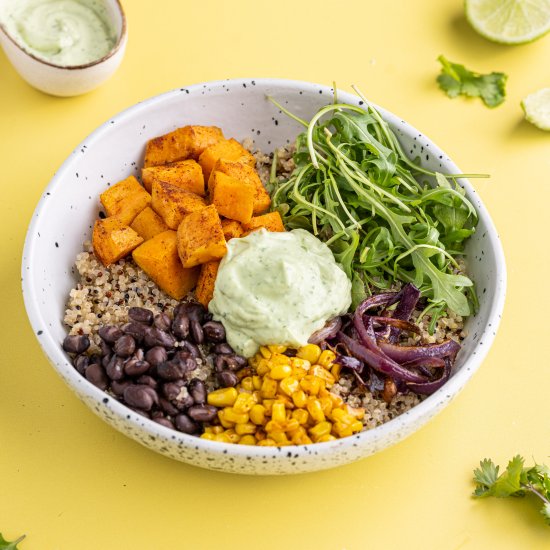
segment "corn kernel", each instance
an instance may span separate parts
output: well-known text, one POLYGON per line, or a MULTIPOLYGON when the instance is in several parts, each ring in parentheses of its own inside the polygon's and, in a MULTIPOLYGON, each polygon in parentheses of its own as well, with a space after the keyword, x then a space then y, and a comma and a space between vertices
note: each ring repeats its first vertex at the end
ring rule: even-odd
POLYGON ((309 413, 305 410, 301 408, 292 411, 292 418, 293 418, 297 420, 299 424, 304 425, 308 422, 309 418, 309 413))
POLYGON ((294 357, 292 358, 291 359, 291 366, 294 368, 299 368, 303 369, 306 371, 310 370, 311 364, 308 360, 300 358, 301 357, 294 357))
POLYGON ((275 400, 273 399, 264 399, 262 403, 266 410, 266 415, 271 416, 272 411, 272 407, 275 402, 275 400))
POLYGON ((271 367, 270 362, 263 358, 259 360, 258 365, 256 368, 256 371, 259 376, 263 376, 270 372, 271 367))
POLYGON ((288 432, 288 435, 291 439, 292 443, 297 444, 298 444, 299 440, 305 436, 307 436, 305 429, 301 426, 295 430, 291 431, 288 432))
POLYGON ((279 386, 280 390, 288 396, 290 396, 299 389, 299 381, 295 378, 290 376, 280 381, 279 386))
POLYGON ((292 394, 292 398, 293 402, 296 407, 301 408, 305 407, 307 403, 307 397, 304 391, 300 389, 292 394))
POLYGON ((329 368, 335 360, 336 356, 334 352, 330 350, 323 350, 317 362, 317 364, 327 368, 329 368))
POLYGON ((227 420, 225 414, 225 409, 223 409, 218 411, 218 418, 222 427, 228 429, 234 427, 235 423, 227 420))
POLYGON ((308 372, 309 371, 302 367, 298 366, 293 366, 292 369, 292 376, 297 379, 300 380, 305 377, 308 373, 308 372))
POLYGON ((284 403, 276 402, 275 401, 272 408, 272 412, 271 416, 273 421, 281 423, 285 421, 286 419, 286 415, 284 403))
POLYGON ((363 430, 363 423, 360 421, 356 421, 352 423, 350 427, 353 433, 359 432, 363 430))
POLYGON ((235 411, 232 407, 228 407, 223 409, 226 422, 227 421, 232 422, 236 424, 243 424, 249 421, 249 413, 242 413, 235 411))
POLYGON ((336 381, 334 377, 329 370, 324 367, 319 365, 315 365, 311 370, 310 368, 310 373, 320 378, 325 381, 328 386, 332 386, 336 381))
POLYGON ((307 407, 309 413, 314 421, 321 422, 325 420, 325 415, 323 412, 322 407, 320 401, 315 399, 310 399, 312 400, 308 400, 307 407))
POLYGON ((320 401, 323 412, 326 415, 330 415, 333 405, 332 400, 327 396, 325 397, 320 397, 319 400, 320 401))
POLYGON ((252 377, 253 387, 254 390, 260 390, 262 383, 261 377, 257 375, 253 375, 252 377))
POLYGON ((256 445, 256 438, 252 435, 243 435, 240 439, 238 443, 238 444, 243 445, 256 445))
POLYGON ((240 393, 235 401, 233 405, 233 409, 238 413, 246 413, 250 411, 252 407, 256 404, 256 402, 252 394, 240 393))
POLYGON ((321 387, 322 380, 316 376, 310 375, 306 375, 300 382, 300 387, 307 393, 311 395, 317 395, 321 387))
POLYGON ((316 364, 318 361, 321 354, 321 348, 314 344, 307 344, 299 349, 296 355, 300 358, 308 361, 312 364, 316 364))
POLYGON ((329 421, 321 421, 313 427, 309 429, 309 433, 313 440, 317 440, 318 438, 331 433, 332 425, 329 421))
POLYGON ((217 434, 222 433, 224 430, 223 426, 217 425, 211 427, 212 432, 210 433, 217 434))
POLYGON ((250 376, 243 378, 241 381, 241 388, 251 392, 255 389, 253 385, 253 381, 251 376, 250 376))
POLYGON ((260 354, 261 354, 264 359, 270 359, 272 355, 271 351, 266 347, 265 346, 261 346, 259 349, 260 354))
POLYGON ((337 439, 336 437, 330 434, 326 434, 318 438, 316 442, 319 443, 324 442, 333 441, 337 439))
POLYGON ((290 365, 282 364, 277 364, 272 367, 270 373, 270 377, 275 380, 282 380, 292 374, 292 368, 290 365))
POLYGON ((257 429, 256 434, 255 432, 255 437, 257 441, 260 441, 266 438, 266 432, 262 429, 257 429))
POLYGON ((259 441, 257 445, 260 446, 277 446, 276 442, 273 439, 269 438, 265 438, 265 439, 259 441))
POLYGON ((273 379, 265 375, 262 385, 260 392, 261 392, 261 395, 264 399, 269 398, 273 398, 276 396, 278 387, 277 382, 273 379))
POLYGON ((212 427, 205 427, 204 429, 204 433, 207 433, 212 434, 213 432, 212 427))
POLYGON ((284 432, 282 423, 276 421, 270 420, 265 426, 265 430, 268 435, 275 431, 280 432, 284 432))
POLYGON ((237 398, 238 393, 236 388, 232 387, 224 388, 212 391, 208 394, 207 399, 208 404, 218 407, 223 407, 232 406, 237 398))
POLYGON ((215 435, 211 433, 203 433, 200 437, 200 438, 213 441, 214 439, 215 441, 215 435))
POLYGON ((360 407, 351 407, 350 405, 346 405, 347 412, 353 417, 356 419, 360 420, 364 418, 365 414, 365 409, 360 407))
POLYGON ((270 438, 275 441, 277 445, 281 446, 290 445, 291 443, 284 432, 274 431, 275 432, 270 432, 270 438))
POLYGON ((283 428, 285 432, 291 432, 299 428, 301 426, 300 425, 297 419, 291 418, 292 419, 287 419, 282 425, 283 428))
POLYGON ((241 424, 236 424, 235 428, 235 432, 240 435, 244 435, 253 434, 256 432, 256 426, 254 423, 248 422, 247 423, 241 424))
POLYGON ((333 408, 335 408, 342 407, 344 403, 342 398, 333 393, 329 393, 329 398, 332 400, 333 404, 333 408))
POLYGON ((251 422, 257 425, 263 425, 265 422, 265 414, 266 410, 264 406, 260 404, 255 404, 250 410, 249 415, 251 422))
POLYGON ((217 434, 213 436, 215 441, 226 443, 232 443, 232 442, 229 436, 224 432, 224 433, 217 434))
POLYGON ((268 349, 273 353, 277 353, 282 354, 287 350, 287 346, 281 345, 267 345, 268 349))
POLYGON ((338 363, 333 363, 333 364, 330 370, 335 379, 338 380, 340 377, 342 366, 338 363))
POLYGON ((228 437, 230 443, 237 443, 240 439, 240 434, 236 433, 236 429, 228 429, 223 432, 224 435, 228 437))

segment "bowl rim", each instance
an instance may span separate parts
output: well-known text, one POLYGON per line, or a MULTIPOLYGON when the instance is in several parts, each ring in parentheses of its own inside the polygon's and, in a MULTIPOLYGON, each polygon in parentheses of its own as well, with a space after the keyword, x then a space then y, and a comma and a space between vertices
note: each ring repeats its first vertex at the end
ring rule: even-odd
POLYGON ((112 48, 102 57, 85 64, 67 66, 56 64, 39 57, 22 47, 7 30, 4 25, 0 22, 0 30, 11 43, 22 53, 35 61, 47 66, 57 69, 72 71, 86 69, 100 64, 114 56, 120 49, 127 36, 127 21, 125 13, 120 0, 113 0, 117 9, 121 15, 122 23, 121 30, 116 42, 112 48))
MULTIPOLYGON (((419 427, 441 410, 437 403, 455 397, 477 370, 486 356, 496 336, 504 307, 507 281, 506 265, 503 248, 497 230, 487 209, 468 180, 464 178, 458 179, 468 194, 476 196, 479 219, 484 219, 489 244, 494 253, 497 270, 497 283, 493 295, 494 299, 485 324, 474 346, 461 367, 442 387, 409 410, 379 426, 342 439, 310 445, 293 445, 285 447, 275 447, 243 446, 201 439, 163 426, 136 413, 89 382, 77 372, 69 361, 59 342, 55 340, 47 329, 48 325, 38 306, 37 290, 30 284, 32 277, 27 277, 34 249, 38 244, 36 228, 39 224, 47 196, 62 182, 66 173, 70 171, 78 156, 70 153, 44 191, 33 213, 25 239, 22 264, 22 287, 25 306, 34 333, 46 356, 65 381, 71 380, 71 388, 75 389, 77 379, 82 383, 78 388, 99 406, 108 396, 112 411, 135 429, 169 443, 178 443, 185 447, 205 450, 220 457, 231 455, 241 457, 290 459, 286 453, 292 454, 292 460, 309 455, 313 446, 319 455, 350 447, 368 446, 401 429, 404 435, 396 438, 395 443, 408 435, 407 426, 414 426, 416 421, 425 419, 419 427)), ((149 106, 173 99, 186 90, 190 94, 202 91, 206 86, 212 89, 247 84, 289 88, 306 93, 316 93, 333 94, 333 87, 316 83, 288 79, 254 78, 240 78, 203 82, 159 94, 132 105, 110 118, 86 137, 73 151, 78 151, 84 146, 99 141, 104 133, 108 132, 114 122, 123 123, 126 118, 130 118, 148 110, 149 106)), ((461 173, 455 163, 430 139, 402 118, 376 104, 371 103, 395 129, 400 124, 409 134, 420 136, 428 143, 433 156, 442 157, 447 168, 455 173, 461 173)), ((363 101, 351 93, 337 89, 340 101, 363 106, 363 101)))

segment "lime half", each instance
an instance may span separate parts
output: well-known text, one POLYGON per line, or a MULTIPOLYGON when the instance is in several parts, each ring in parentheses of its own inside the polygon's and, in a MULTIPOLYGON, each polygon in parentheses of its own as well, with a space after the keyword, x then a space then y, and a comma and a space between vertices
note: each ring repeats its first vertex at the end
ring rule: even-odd
POLYGON ((525 118, 534 125, 543 130, 550 131, 550 88, 544 88, 527 96, 522 100, 521 105, 525 113, 525 118))
POLYGON ((492 41, 504 44, 519 44, 533 41, 550 31, 550 0, 465 0, 465 7, 466 17, 471 25, 479 34, 492 41))

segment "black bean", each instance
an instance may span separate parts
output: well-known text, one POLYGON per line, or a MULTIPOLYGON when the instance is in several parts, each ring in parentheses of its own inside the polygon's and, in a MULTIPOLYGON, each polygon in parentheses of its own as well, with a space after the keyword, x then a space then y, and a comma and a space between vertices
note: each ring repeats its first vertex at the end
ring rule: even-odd
POLYGON ((63 348, 66 352, 71 353, 79 354, 83 353, 88 349, 90 345, 90 341, 88 335, 69 335, 64 339, 63 344, 63 348))
POLYGON ((194 422, 185 414, 178 414, 175 418, 175 424, 177 429, 182 432, 188 434, 193 434, 199 432, 199 426, 194 422))
POLYGON ((246 360, 243 361, 244 358, 236 355, 231 355, 227 356, 223 356, 226 367, 231 370, 236 371, 247 365, 246 360))
POLYGON ((94 363, 94 364, 88 366, 85 372, 85 376, 89 381, 100 389, 105 390, 108 386, 108 379, 106 374, 102 366, 94 363))
POLYGON ((206 312, 203 317, 203 323, 205 323, 213 320, 213 316, 210 312, 206 312))
POLYGON ((169 316, 165 313, 160 313, 156 315, 155 315, 153 323, 156 328, 163 331, 168 331, 170 328, 171 324, 171 320, 169 316))
POLYGON ((93 354, 88 357, 89 361, 89 364, 98 363, 96 364, 101 364, 101 360, 102 360, 101 356, 97 354, 93 354))
POLYGON ((106 367, 106 373, 108 377, 112 380, 121 380, 124 376, 124 360, 121 358, 114 355, 109 362, 106 367))
POLYGON ((156 417, 158 418, 153 418, 154 421, 159 424, 168 428, 174 429, 174 425, 172 421, 167 418, 163 417, 156 417))
POLYGON ((76 370, 82 375, 84 375, 85 371, 89 364, 89 357, 86 355, 80 355, 76 356, 73 363, 76 370))
POLYGON ((233 354, 234 352, 230 345, 226 343, 219 343, 214 346, 213 351, 214 353, 219 354, 233 354))
POLYGON ((145 360, 152 365, 156 366, 166 361, 168 357, 167 354, 166 349, 160 346, 154 346, 146 352, 145 356, 145 360))
POLYGON ((143 375, 142 375, 136 379, 137 384, 147 385, 155 389, 157 389, 158 385, 158 383, 156 379, 151 376, 147 374, 143 375))
POLYGON ((109 353, 102 356, 101 363, 104 368, 106 368, 111 360, 111 359, 113 356, 113 354, 109 353))
POLYGON ((157 370, 158 376, 164 380, 172 381, 177 380, 183 378, 184 372, 183 368, 179 363, 172 360, 162 363, 157 366, 157 370))
POLYGON ((181 368, 184 374, 193 370, 198 366, 196 362, 187 351, 181 351, 176 353, 172 360, 176 364, 181 368))
POLYGON ((101 355, 104 356, 111 355, 112 351, 111 347, 103 340, 101 340, 100 343, 101 355))
POLYGON ((186 339, 189 335, 190 321, 188 316, 182 314, 175 317, 172 323, 172 332, 178 339, 182 340, 186 339))
POLYGON ((174 348, 176 341, 174 337, 169 333, 165 332, 153 327, 148 329, 145 334, 144 341, 146 346, 151 348, 157 346, 161 346, 170 349, 174 348))
POLYGON ((233 372, 226 370, 217 374, 217 378, 219 382, 222 387, 233 387, 238 383, 238 379, 237 375, 233 372))
POLYGON ((126 375, 131 376, 139 376, 144 374, 148 372, 150 365, 148 362, 135 359, 131 359, 125 363, 124 367, 124 371, 126 375))
POLYGON ((189 382, 188 386, 188 390, 194 401, 197 405, 201 405, 205 403, 207 394, 206 389, 204 384, 201 380, 194 378, 189 382))
POLYGON ((114 380, 111 383, 111 389, 114 394, 119 397, 123 397, 122 396, 124 392, 125 388, 132 384, 133 383, 129 380, 122 380, 118 381, 114 380))
POLYGON ((180 343, 180 349, 187 351, 193 358, 197 358, 201 357, 201 354, 199 348, 194 344, 188 341, 184 341, 180 343))
POLYGON ((169 382, 164 384, 162 390, 164 396, 179 410, 187 408, 194 404, 193 398, 189 394, 182 380, 175 382, 169 382))
POLYGON ((193 338, 193 341, 197 344, 202 344, 204 341, 204 332, 202 326, 199 321, 193 320, 192 319, 190 324, 191 330, 191 334, 193 338))
POLYGON ((118 338, 120 338, 124 333, 120 327, 110 325, 106 325, 101 327, 98 331, 98 333, 102 340, 108 344, 114 344, 118 338))
POLYGON ((149 411, 152 407, 154 403, 153 396, 147 390, 150 386, 138 385, 130 385, 125 388, 123 395, 125 401, 130 406, 140 410, 149 411))
POLYGON ((168 415, 173 416, 177 414, 179 412, 177 408, 167 399, 163 397, 159 397, 159 405, 162 410, 168 415))
POLYGON ((214 321, 209 321, 202 326, 206 340, 210 342, 217 343, 225 341, 226 335, 225 330, 221 322, 214 321))
POLYGON ((135 407, 129 407, 132 411, 146 418, 150 419, 151 417, 149 413, 145 411, 135 407))
POLYGON ((248 362, 246 358, 242 356, 235 354, 233 357, 235 362, 242 368, 246 367, 248 364, 248 362))
POLYGON ((225 357, 227 357, 223 355, 219 355, 215 357, 214 363, 216 372, 222 372, 225 368, 225 357))
POLYGON ((118 339, 115 343, 114 347, 114 351, 117 356, 125 358, 130 357, 134 352, 136 348, 136 342, 132 336, 126 334, 118 339))
POLYGON ((140 361, 144 360, 144 353, 143 349, 139 348, 137 348, 132 358, 137 360, 140 361))
POLYGON ((189 408, 187 412, 188 416, 194 420, 198 422, 209 422, 217 417, 217 408, 213 406, 209 405, 197 405, 189 408))
POLYGON ((146 325, 136 322, 129 322, 121 327, 124 333, 133 337, 137 343, 141 343, 144 339, 146 334, 149 329, 146 325))
POLYGON ((152 325, 154 317, 153 312, 147 309, 138 307, 131 307, 128 311, 128 317, 134 321, 148 325, 152 325))
POLYGON ((144 387, 144 391, 145 391, 152 397, 154 405, 158 405, 159 403, 159 397, 157 392, 154 388, 149 385, 145 385, 144 387))

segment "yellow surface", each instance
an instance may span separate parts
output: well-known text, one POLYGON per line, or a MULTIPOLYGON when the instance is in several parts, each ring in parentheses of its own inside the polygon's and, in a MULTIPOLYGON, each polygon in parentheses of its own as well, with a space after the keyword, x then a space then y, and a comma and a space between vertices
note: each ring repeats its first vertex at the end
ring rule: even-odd
POLYGON ((545 526, 533 502, 517 500, 471 500, 471 472, 481 458, 490 456, 502 463, 516 453, 550 462, 548 326, 549 298, 548 207, 550 203, 550 136, 522 121, 519 101, 530 92, 549 85, 550 36, 524 47, 495 46, 474 34, 463 18, 461 2, 431 0, 349 1, 342 4, 311 1, 249 2, 158 0, 126 0, 130 34, 126 58, 114 78, 96 92, 74 99, 58 99, 38 93, 22 81, 0 52, 0 158, 2 162, 0 382, 0 531, 9 539, 27 533, 20 550, 230 549, 234 548, 348 550, 375 548, 440 549, 541 549, 550 547, 550 527, 545 526), (207 80, 244 76, 289 78, 331 83, 333 79, 345 90, 354 82, 373 100, 405 118, 441 145, 465 171, 492 173, 492 179, 474 182, 501 232, 509 267, 509 293, 500 333, 485 363, 461 395, 429 425, 402 443, 378 455, 336 470, 287 478, 247 478, 211 472, 177 463, 147 450, 108 427, 79 402, 46 362, 26 319, 19 283, 21 252, 27 224, 44 187, 73 147, 97 126, 119 110, 165 90, 207 80), (481 71, 502 70, 510 75, 507 102, 493 111, 476 101, 450 100, 434 85, 440 53, 481 71))

